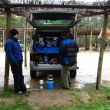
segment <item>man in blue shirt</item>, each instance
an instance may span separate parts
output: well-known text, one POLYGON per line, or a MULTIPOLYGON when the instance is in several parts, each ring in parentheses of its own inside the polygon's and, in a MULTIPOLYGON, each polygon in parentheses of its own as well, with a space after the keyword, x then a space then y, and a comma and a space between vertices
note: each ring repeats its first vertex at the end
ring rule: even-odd
POLYGON ((66 33, 66 31, 61 34, 61 38, 59 42, 59 49, 60 59, 60 63, 62 66, 61 76, 62 78, 62 84, 63 88, 68 89, 70 88, 70 72, 69 67, 74 65, 77 61, 77 52, 79 51, 78 47, 76 43, 73 39, 74 38, 70 38, 73 37, 72 34, 67 31, 66 33))
POLYGON ((5 48, 6 55, 9 61, 13 75, 14 81, 14 92, 17 93, 26 93, 27 91, 26 87, 24 83, 24 76, 22 74, 22 66, 23 58, 21 49, 18 41, 19 37, 19 32, 15 29, 11 29, 10 31, 10 35, 8 40, 6 41, 5 48))

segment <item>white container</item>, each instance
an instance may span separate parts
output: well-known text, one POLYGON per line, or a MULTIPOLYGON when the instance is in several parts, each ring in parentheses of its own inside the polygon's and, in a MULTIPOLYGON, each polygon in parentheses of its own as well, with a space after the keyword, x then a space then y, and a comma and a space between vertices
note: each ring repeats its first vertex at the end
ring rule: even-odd
POLYGON ((39 89, 42 90, 43 90, 43 86, 44 82, 43 80, 39 80, 39 89))

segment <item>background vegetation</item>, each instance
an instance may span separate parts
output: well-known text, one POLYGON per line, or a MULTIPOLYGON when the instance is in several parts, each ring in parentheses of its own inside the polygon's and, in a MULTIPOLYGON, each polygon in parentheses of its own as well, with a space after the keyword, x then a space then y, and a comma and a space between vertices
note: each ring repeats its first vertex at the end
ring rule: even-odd
MULTIPOLYGON (((97 29, 101 30, 103 26, 103 16, 94 16, 92 17, 88 17, 82 18, 81 23, 80 21, 77 25, 77 29, 97 29)), ((98 35, 93 35, 92 38, 90 36, 92 35, 77 35, 76 40, 79 45, 79 47, 85 47, 86 50, 88 50, 90 46, 90 41, 92 45, 92 47, 97 48, 98 39, 97 38, 98 35)), ((26 22, 25 18, 18 16, 13 15, 12 18, 12 28, 25 28, 26 26, 26 22)), ((0 16, 0 28, 5 28, 6 26, 6 16, 4 15, 2 16, 0 16)), ((108 28, 110 28, 110 17, 109 15, 108 24, 108 28)), ((0 38, 1 42, 3 40, 2 36, 2 32, 0 32, 0 38)), ((27 39, 30 39, 30 35, 28 35, 27 39)), ((110 45, 110 41, 108 38, 108 42, 110 45)), ((28 27, 32 27, 29 25, 28 23, 28 27)), ((23 33, 21 33, 21 36, 23 36, 23 33)), ((23 41, 23 37, 21 40, 23 41)))

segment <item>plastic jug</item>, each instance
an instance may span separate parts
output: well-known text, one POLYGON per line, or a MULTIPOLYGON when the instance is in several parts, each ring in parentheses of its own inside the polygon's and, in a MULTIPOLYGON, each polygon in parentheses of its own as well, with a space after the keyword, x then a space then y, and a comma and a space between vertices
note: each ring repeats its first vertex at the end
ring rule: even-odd
POLYGON ((54 81, 51 75, 51 78, 49 75, 46 82, 46 89, 49 90, 53 90, 54 88, 54 81))

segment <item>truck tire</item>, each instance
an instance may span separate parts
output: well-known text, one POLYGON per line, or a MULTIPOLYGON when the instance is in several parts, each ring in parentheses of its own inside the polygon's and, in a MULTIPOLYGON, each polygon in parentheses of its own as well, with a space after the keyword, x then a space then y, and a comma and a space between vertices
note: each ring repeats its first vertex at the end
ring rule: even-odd
POLYGON ((30 73, 31 79, 36 79, 37 75, 36 77, 36 71, 31 71, 30 69, 30 73))
POLYGON ((70 70, 70 78, 71 78, 75 79, 76 77, 77 70, 70 70))

